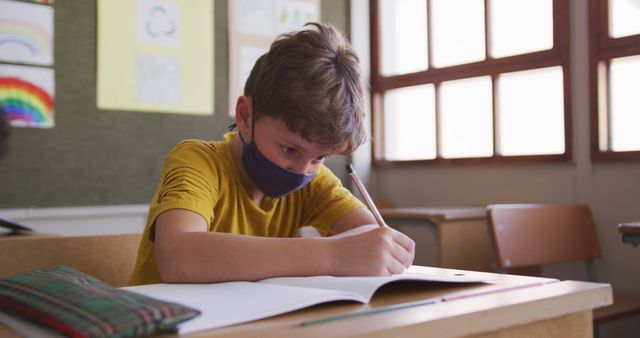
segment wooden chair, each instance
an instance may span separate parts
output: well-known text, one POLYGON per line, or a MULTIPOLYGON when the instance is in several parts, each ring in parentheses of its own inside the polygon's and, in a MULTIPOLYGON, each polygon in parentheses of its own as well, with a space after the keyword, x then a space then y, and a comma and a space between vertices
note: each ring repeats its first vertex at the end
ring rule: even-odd
POLYGON ((16 274, 38 269, 60 265, 66 265, 87 273, 108 284, 119 287, 127 284, 134 266, 141 234, 120 234, 118 235, 84 236, 65 237, 61 236, 13 236, 0 238, 0 277, 16 274))
MULTIPOLYGON (((493 243, 496 267, 500 271, 510 271, 515 268, 538 267, 542 265, 551 263, 583 260, 586 264, 588 280, 593 282, 597 281, 594 259, 601 258, 601 251, 597 235, 595 223, 590 208, 586 205, 545 205, 535 204, 517 205, 517 204, 488 205, 487 213, 489 226, 493 243)), ((640 314, 640 296, 630 295, 622 295, 614 293, 613 304, 593 310, 593 321, 595 325, 631 315, 640 314)))

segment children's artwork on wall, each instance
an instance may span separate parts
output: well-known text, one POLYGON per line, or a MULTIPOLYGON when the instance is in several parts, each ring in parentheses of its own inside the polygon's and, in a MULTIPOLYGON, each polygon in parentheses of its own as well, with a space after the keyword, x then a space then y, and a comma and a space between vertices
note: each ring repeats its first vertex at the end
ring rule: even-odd
POLYGON ((175 47, 179 46, 180 26, 180 8, 177 4, 168 2, 162 2, 151 0, 138 0, 138 18, 137 23, 138 39, 140 43, 166 45, 175 47))
POLYGON ((136 54, 135 95, 136 100, 140 102, 178 104, 181 102, 180 92, 181 84, 180 60, 174 56, 138 53, 136 54))
POLYGON ((10 124, 15 127, 50 128, 54 127, 54 105, 55 101, 54 90, 54 70, 46 68, 12 65, 0 65, 0 106, 7 114, 10 124))
POLYGON ((214 2, 198 0, 98 0, 98 22, 97 105, 99 109, 205 115, 213 114, 214 87, 214 76, 213 61, 214 49, 213 38, 214 2))
POLYGON ((275 21, 276 23, 276 32, 279 34, 300 29, 306 22, 318 21, 319 17, 318 3, 302 1, 279 1, 277 4, 276 13, 277 17, 275 21))
POLYGON ((238 97, 243 94, 244 85, 257 59, 262 55, 267 52, 272 41, 280 34, 301 29, 306 22, 317 22, 320 18, 320 0, 236 0, 228 2, 229 21, 229 116, 235 116, 235 103, 238 97))
POLYGON ((0 0, 0 61, 18 63, 40 65, 48 66, 53 64, 53 40, 54 36, 53 21, 53 7, 36 4, 21 2, 4 0, 0 0))

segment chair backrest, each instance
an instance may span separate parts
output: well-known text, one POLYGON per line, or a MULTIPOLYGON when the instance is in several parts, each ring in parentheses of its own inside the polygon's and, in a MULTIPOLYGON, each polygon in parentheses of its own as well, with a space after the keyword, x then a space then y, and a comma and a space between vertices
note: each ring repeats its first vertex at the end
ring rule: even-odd
POLYGON ((489 228, 492 235, 497 267, 503 270, 531 266, 538 266, 550 263, 581 260, 590 261, 601 256, 601 252, 599 244, 594 220, 590 208, 585 205, 498 204, 488 206, 487 212, 489 228))
POLYGON ((64 237, 60 236, 21 236, 0 238, 0 277, 58 265, 66 265, 87 273, 113 286, 123 286, 127 284, 134 266, 141 234, 121 234, 119 235, 85 236, 64 237))

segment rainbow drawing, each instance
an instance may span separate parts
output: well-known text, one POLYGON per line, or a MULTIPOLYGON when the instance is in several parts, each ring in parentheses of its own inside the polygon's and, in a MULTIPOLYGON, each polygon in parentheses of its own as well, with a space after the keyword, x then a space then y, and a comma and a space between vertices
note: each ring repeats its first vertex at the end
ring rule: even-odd
POLYGON ((6 112, 11 125, 18 127, 52 128, 54 124, 54 101, 51 95, 39 86, 18 77, 10 76, 0 76, 0 106, 6 112))
POLYGON ((7 11, 0 15, 0 60, 12 62, 27 63, 43 65, 49 65, 53 64, 53 12, 51 6, 43 6, 34 4, 15 2, 17 3, 2 3, 3 9, 7 11))

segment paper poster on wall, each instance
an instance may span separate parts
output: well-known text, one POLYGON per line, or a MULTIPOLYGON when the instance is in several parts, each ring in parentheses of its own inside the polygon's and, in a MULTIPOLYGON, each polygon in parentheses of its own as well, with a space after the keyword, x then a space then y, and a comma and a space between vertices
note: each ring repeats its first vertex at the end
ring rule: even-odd
POLYGON ((152 0, 138 0, 138 10, 137 25, 138 39, 140 43, 166 45, 176 47, 179 45, 180 27, 180 8, 177 3, 163 2, 152 0))
POLYGON ((249 35, 258 35, 267 38, 272 38, 275 34, 275 27, 274 23, 275 19, 274 2, 271 0, 238 0, 229 4, 229 18, 233 17, 235 24, 231 28, 235 29, 238 33, 249 35), (242 14, 237 16, 235 13, 242 14))
POLYGON ((4 0, 0 0, 0 61, 39 65, 53 65, 53 40, 54 36, 53 21, 53 7, 29 3, 4 0))
POLYGON ((320 5, 319 0, 236 0, 228 2, 229 21, 229 116, 235 116, 235 104, 238 97, 243 94, 244 85, 257 59, 268 51, 270 45, 279 34, 301 29, 305 23, 320 21, 320 5))
POLYGON ((308 22, 317 21, 318 17, 318 10, 317 4, 300 1, 278 1, 276 11, 277 15, 276 26, 276 32, 279 34, 298 29, 308 22))
POLYGON ((214 10, 212 1, 188 0, 98 0, 98 63, 97 106, 101 109, 205 115, 213 114, 214 83, 213 56, 213 16, 214 10))
POLYGON ((135 98, 138 102, 178 104, 181 102, 180 91, 180 62, 179 58, 172 56, 136 53, 135 82, 135 98))
POLYGON ((50 128, 54 127, 54 113, 55 93, 54 70, 47 68, 33 67, 13 65, 0 65, 0 106, 6 113, 10 124, 15 127, 50 128))

